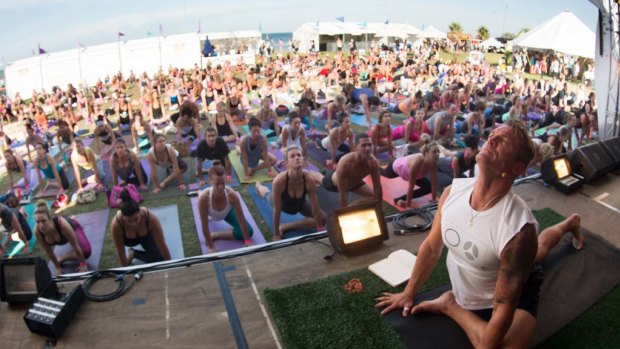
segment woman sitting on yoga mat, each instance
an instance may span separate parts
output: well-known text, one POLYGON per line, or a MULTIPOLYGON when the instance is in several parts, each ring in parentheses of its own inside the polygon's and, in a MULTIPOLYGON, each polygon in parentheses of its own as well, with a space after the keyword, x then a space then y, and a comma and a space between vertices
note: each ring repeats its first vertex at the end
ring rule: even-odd
POLYGON ((221 101, 216 104, 216 108, 217 112, 215 116, 211 118, 211 126, 217 130, 217 135, 222 138, 226 142, 234 142, 239 138, 237 130, 230 115, 226 113, 225 108, 225 103, 221 101))
POLYGON ((326 216, 324 212, 320 209, 316 192, 316 184, 314 175, 308 171, 303 169, 305 160, 301 149, 295 145, 289 145, 285 151, 285 159, 287 170, 282 172, 275 177, 273 181, 273 191, 256 181, 256 188, 259 195, 264 198, 273 206, 274 212, 273 216, 274 240, 278 240, 282 238, 287 231, 308 229, 317 227, 317 231, 322 231, 326 216), (300 212, 305 218, 299 221, 295 222, 280 224, 280 217, 282 212, 293 215, 300 212))
POLYGON ((103 158, 107 159, 113 151, 113 145, 116 139, 116 135, 109 124, 107 118, 103 115, 99 115, 95 122, 96 126, 93 132, 96 146, 98 154, 103 158), (104 144, 102 147, 102 143, 104 144))
POLYGON ((40 184, 44 183, 40 173, 43 173, 46 180, 45 185, 41 187, 41 191, 46 191, 49 185, 59 188, 62 192, 69 188, 70 184, 64 170, 61 165, 56 163, 55 159, 48 153, 45 147, 42 143, 36 143, 35 149, 37 157, 33 164, 40 170, 36 172, 40 184))
POLYGON ((350 152, 352 147, 354 146, 354 135, 351 127, 350 116, 346 115, 345 114, 340 125, 336 124, 330 129, 328 136, 322 139, 319 143, 320 147, 324 150, 330 152, 331 155, 331 159, 326 160, 326 166, 330 169, 334 167, 341 157, 350 152), (339 151, 343 154, 336 156, 337 151, 339 151), (348 140, 348 144, 344 142, 348 140))
POLYGON ((26 171, 27 163, 19 157, 14 155, 12 149, 9 148, 4 150, 3 154, 4 154, 5 163, 9 181, 9 188, 14 188, 18 184, 14 182, 13 175, 14 172, 21 173, 24 181, 24 188, 28 189, 30 184, 28 176, 26 171))
POLYGON ((115 106, 115 112, 118 118, 119 126, 120 131, 129 131, 131 127, 131 120, 134 118, 132 104, 128 103, 125 94, 121 93, 119 96, 118 102, 115 106))
POLYGON ((175 180, 178 181, 177 188, 182 191, 188 189, 184 181, 183 174, 187 171, 188 167, 187 163, 180 157, 178 151, 169 144, 166 143, 165 135, 159 133, 155 138, 155 143, 149 151, 147 156, 151 169, 151 176, 154 186, 153 193, 157 194, 166 188, 169 183, 175 180), (164 169, 166 173, 166 177, 160 182, 158 176, 158 167, 164 169))
POLYGON ((448 316, 462 328, 474 348, 525 348, 530 347, 535 332, 543 273, 541 264, 552 248, 560 242, 563 234, 570 232, 573 236, 573 246, 577 249, 583 248, 584 238, 580 231, 580 216, 575 214, 563 221, 539 233, 538 223, 525 202, 511 190, 515 179, 522 174, 534 155, 534 149, 527 130, 520 121, 509 121, 493 131, 477 157, 479 172, 477 177, 469 179, 455 179, 452 185, 443 192, 430 233, 420 246, 414 267, 404 292, 395 294, 386 292, 376 299, 376 307, 384 307, 382 315, 397 309, 402 309, 402 317, 426 312, 448 316), (439 261, 444 246, 448 248, 446 263, 452 288, 434 300, 422 302, 413 307, 414 299, 439 261))
POLYGON ((154 131, 149 121, 147 121, 139 110, 138 110, 133 113, 134 119, 131 125, 131 131, 132 137, 136 150, 141 149, 149 149, 154 142, 153 138, 154 134, 154 131))
POLYGON ((76 271, 81 272, 88 271, 86 261, 91 256, 91 247, 82 227, 78 221, 72 218, 59 216, 53 217, 47 204, 45 201, 39 200, 34 211, 34 218, 36 223, 35 230, 35 234, 42 247, 56 268, 57 275, 61 275, 63 271, 61 266, 65 261, 75 259, 79 260, 79 266, 76 271), (72 251, 57 258, 53 250, 53 246, 58 245, 64 245, 68 243, 72 246, 72 251))
POLYGON ((244 241, 245 246, 253 245, 252 237, 253 233, 252 227, 247 222, 242 209, 239 197, 235 191, 226 185, 226 169, 216 160, 213 165, 209 170, 208 175, 211 188, 206 189, 200 193, 198 200, 198 206, 203 234, 206 242, 207 248, 210 253, 216 251, 213 241, 218 239, 235 240, 244 241), (224 221, 233 227, 231 230, 212 232, 209 229, 209 220, 218 221, 224 221))
POLYGON ((104 188, 103 179, 103 168, 100 160, 91 148, 85 147, 81 139, 75 139, 73 150, 71 154, 71 160, 76 178, 79 192, 82 188, 90 183, 96 183, 96 190, 101 190, 104 188), (80 168, 93 174, 83 180, 80 172, 80 168))
POLYGON ((400 177, 408 182, 408 186, 407 193, 394 199, 394 203, 404 207, 410 207, 412 199, 431 193, 433 202, 436 200, 438 181, 437 173, 438 169, 438 160, 440 151, 437 142, 432 141, 421 148, 421 153, 413 154, 393 160, 386 167, 380 169, 380 174, 387 178, 393 178, 400 177), (428 172, 431 176, 431 182, 425 177, 428 172), (420 187, 414 191, 415 185, 420 187))
POLYGON ((421 143, 420 141, 420 137, 423 132, 423 121, 425 114, 425 110, 421 108, 417 109, 414 116, 408 118, 403 124, 396 127, 392 130, 392 139, 393 141, 405 138, 404 139, 406 144, 407 144, 411 147, 420 147, 421 143))
POLYGON ((149 99, 145 100, 148 109, 150 114, 152 123, 156 126, 165 123, 169 122, 169 117, 163 100, 158 92, 156 88, 151 90, 149 99))
POLYGON ((143 191, 148 189, 148 177, 138 157, 134 152, 127 148, 125 140, 120 138, 115 141, 115 149, 110 162, 110 166, 112 177, 112 182, 114 186, 118 185, 133 184, 138 187, 143 191))
POLYGON ((271 130, 274 132, 266 133, 266 137, 269 138, 274 136, 277 137, 280 135, 280 129, 276 112, 270 107, 272 100, 268 97, 264 97, 261 102, 261 108, 256 115, 256 119, 261 122, 261 126, 263 130, 271 130))
POLYGON ((389 158, 392 159, 394 146, 392 142, 392 131, 390 122, 391 120, 391 115, 389 111, 385 110, 379 114, 378 124, 372 126, 372 128, 368 131, 368 135, 371 137, 372 147, 372 151, 373 155, 377 155, 384 152, 388 152, 389 158))
POLYGON ((132 263, 133 258, 149 263, 158 262, 171 259, 169 250, 165 240, 161 224, 156 215, 147 208, 141 208, 137 202, 133 200, 127 190, 123 190, 120 195, 122 201, 119 210, 113 219, 111 229, 115 246, 122 266, 126 266, 132 263), (134 250, 133 247, 140 245, 143 250, 134 250), (125 246, 130 247, 127 255, 125 252, 125 246))

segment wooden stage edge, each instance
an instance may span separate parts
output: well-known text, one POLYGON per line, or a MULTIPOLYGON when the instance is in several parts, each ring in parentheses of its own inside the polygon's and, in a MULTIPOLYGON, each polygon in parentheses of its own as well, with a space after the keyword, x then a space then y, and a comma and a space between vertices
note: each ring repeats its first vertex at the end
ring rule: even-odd
MULTIPOLYGON (((263 302, 262 291, 266 288, 280 287, 314 280, 330 275, 365 267, 402 247, 416 253, 426 234, 416 234, 401 236, 390 235, 383 247, 361 256, 351 257, 336 255, 332 262, 322 258, 332 252, 326 245, 313 242, 232 259, 217 263, 208 263, 185 268, 149 273, 125 295, 115 301, 100 303, 86 301, 64 335, 56 344, 56 348, 127 348, 142 347, 163 348, 167 347, 182 348, 206 347, 211 348, 280 348, 277 330, 263 302)), ((620 248, 620 235, 616 234, 620 221, 616 198, 620 197, 620 177, 611 174, 591 185, 587 185, 578 192, 567 196, 536 182, 525 183, 514 187, 514 191, 522 197, 533 210, 549 207, 566 216, 574 212, 581 214, 583 227, 602 236, 620 248)), ((5 348, 44 348, 47 338, 29 332, 23 321, 24 307, 10 307, 5 303, 0 303, 0 337, 5 348)), ((97 292, 109 291, 114 285, 106 281, 97 286, 97 292)))

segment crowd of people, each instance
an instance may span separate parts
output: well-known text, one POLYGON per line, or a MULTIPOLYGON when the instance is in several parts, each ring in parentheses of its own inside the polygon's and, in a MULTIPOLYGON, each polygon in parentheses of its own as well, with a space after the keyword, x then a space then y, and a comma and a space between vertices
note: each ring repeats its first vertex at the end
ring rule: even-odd
MULTIPOLYGON (((208 251, 215 251, 214 239, 235 239, 251 246, 253 230, 247 223, 236 191, 228 186, 233 182, 230 152, 237 152, 243 166, 239 178, 249 182, 261 169, 274 179, 271 189, 257 182, 256 190, 273 208, 273 239, 284 238, 287 231, 303 228, 323 228, 327 216, 318 203, 316 187, 338 193, 340 207, 356 204, 348 199, 349 190, 365 200, 383 200, 380 177, 403 179, 407 184, 405 195, 392 198, 397 205, 411 208, 412 200, 430 194, 429 201, 439 200, 439 210, 430 234, 422 246, 406 293, 380 296, 378 305, 389 310, 404 307, 403 315, 412 311, 412 300, 437 261, 449 226, 470 235, 479 227, 497 227, 502 207, 515 206, 500 230, 488 228, 501 239, 484 265, 511 269, 510 276, 487 273, 479 292, 463 286, 483 281, 470 280, 461 253, 450 246, 449 268, 454 290, 435 302, 419 305, 413 311, 445 312, 463 326, 473 343, 494 343, 523 339, 505 336, 511 325, 533 330, 536 306, 523 309, 516 305, 523 285, 538 277, 533 268, 566 231, 573 233, 579 249, 583 244, 577 215, 537 236, 537 224, 526 205, 509 190, 514 180, 549 157, 572 150, 573 136, 579 146, 597 136, 596 98, 582 86, 570 92, 565 74, 554 74, 552 80, 531 80, 518 73, 510 75, 485 62, 479 65, 440 61, 436 45, 397 51, 376 47, 361 55, 355 50, 345 53, 340 49, 331 55, 283 53, 276 56, 259 54, 253 67, 241 63, 183 69, 171 67, 164 73, 107 77, 89 89, 72 87, 35 92, 28 103, 17 95, 1 104, 9 113, 6 121, 21 120, 28 162, 7 147, 3 153, 11 186, 28 186, 27 166, 32 162, 41 185, 69 189, 66 168, 48 150, 55 143, 69 149, 78 192, 90 183, 97 187, 131 184, 157 194, 171 186, 185 192, 188 161, 196 161, 196 176, 200 186, 212 185, 198 195, 198 209, 208 251), (316 147, 327 154, 322 173, 308 169, 308 147, 316 147), (285 169, 276 175, 272 167, 279 163, 269 147, 281 147, 285 169), (209 231, 209 221, 226 221, 234 229, 223 232, 209 231), (95 147, 85 147, 79 133, 80 127, 92 131, 95 147), (101 162, 109 160, 113 183, 103 182, 101 162), (295 223, 282 223, 280 213, 302 214, 304 219, 295 223), (145 149, 151 172, 147 173, 140 162, 140 151, 145 149), (438 176, 443 173, 455 182, 440 186, 438 176), (362 125, 351 125, 356 114, 364 115, 362 125), (188 146, 198 143, 190 158, 185 154, 188 146), (241 124, 248 124, 247 134, 240 133, 241 124), (203 161, 212 163, 205 176, 203 161), (25 178, 19 185, 15 175, 25 178), (363 180, 369 175, 372 186, 363 180)), ((171 259, 158 217, 134 199, 126 188, 121 194, 122 204, 110 227, 121 265, 128 265, 135 258, 148 262, 171 259), (126 248, 142 244, 144 251, 126 248)), ((57 268, 67 258, 79 259, 81 271, 90 251, 79 224, 63 217, 54 217, 42 204, 35 213, 37 235, 57 268), (70 243, 74 251, 60 258, 53 257, 49 245, 70 243)), ((7 223, 26 242, 31 234, 16 218, 7 223)))

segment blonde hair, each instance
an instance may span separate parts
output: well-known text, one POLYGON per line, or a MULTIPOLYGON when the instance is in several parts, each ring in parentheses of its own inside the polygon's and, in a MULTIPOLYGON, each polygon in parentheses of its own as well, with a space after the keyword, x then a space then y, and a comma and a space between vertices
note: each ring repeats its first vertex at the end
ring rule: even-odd
POLYGON ((429 142, 423 145, 420 150, 422 151, 420 152, 424 155, 428 154, 433 147, 439 147, 439 143, 435 141, 429 141, 429 142))
POLYGON ((548 143, 542 143, 538 145, 538 150, 541 157, 541 161, 544 161, 550 158, 554 155, 554 149, 552 145, 548 143))

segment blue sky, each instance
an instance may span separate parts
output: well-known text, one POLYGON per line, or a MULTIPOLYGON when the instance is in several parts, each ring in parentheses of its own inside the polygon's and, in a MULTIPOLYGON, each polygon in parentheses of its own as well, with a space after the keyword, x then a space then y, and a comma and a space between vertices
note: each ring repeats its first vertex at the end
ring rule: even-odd
POLYGON ((126 33, 126 39, 136 39, 146 37, 148 31, 158 36, 160 23, 165 34, 176 34, 197 31, 200 20, 202 32, 258 29, 261 22, 263 32, 291 32, 304 22, 335 21, 336 16, 344 16, 346 21, 390 22, 406 22, 417 27, 432 25, 445 32, 451 22, 459 22, 467 33, 475 33, 479 26, 485 25, 493 36, 499 36, 504 32, 517 32, 523 28, 531 28, 566 9, 570 10, 594 31, 596 26, 597 14, 596 8, 587 0, 520 0, 516 1, 498 0, 291 0, 228 0, 224 1, 196 0, 1 0, 0 5, 0 61, 6 62, 31 56, 38 44, 49 52, 76 48, 78 40, 86 46, 116 41, 118 31, 126 33))

